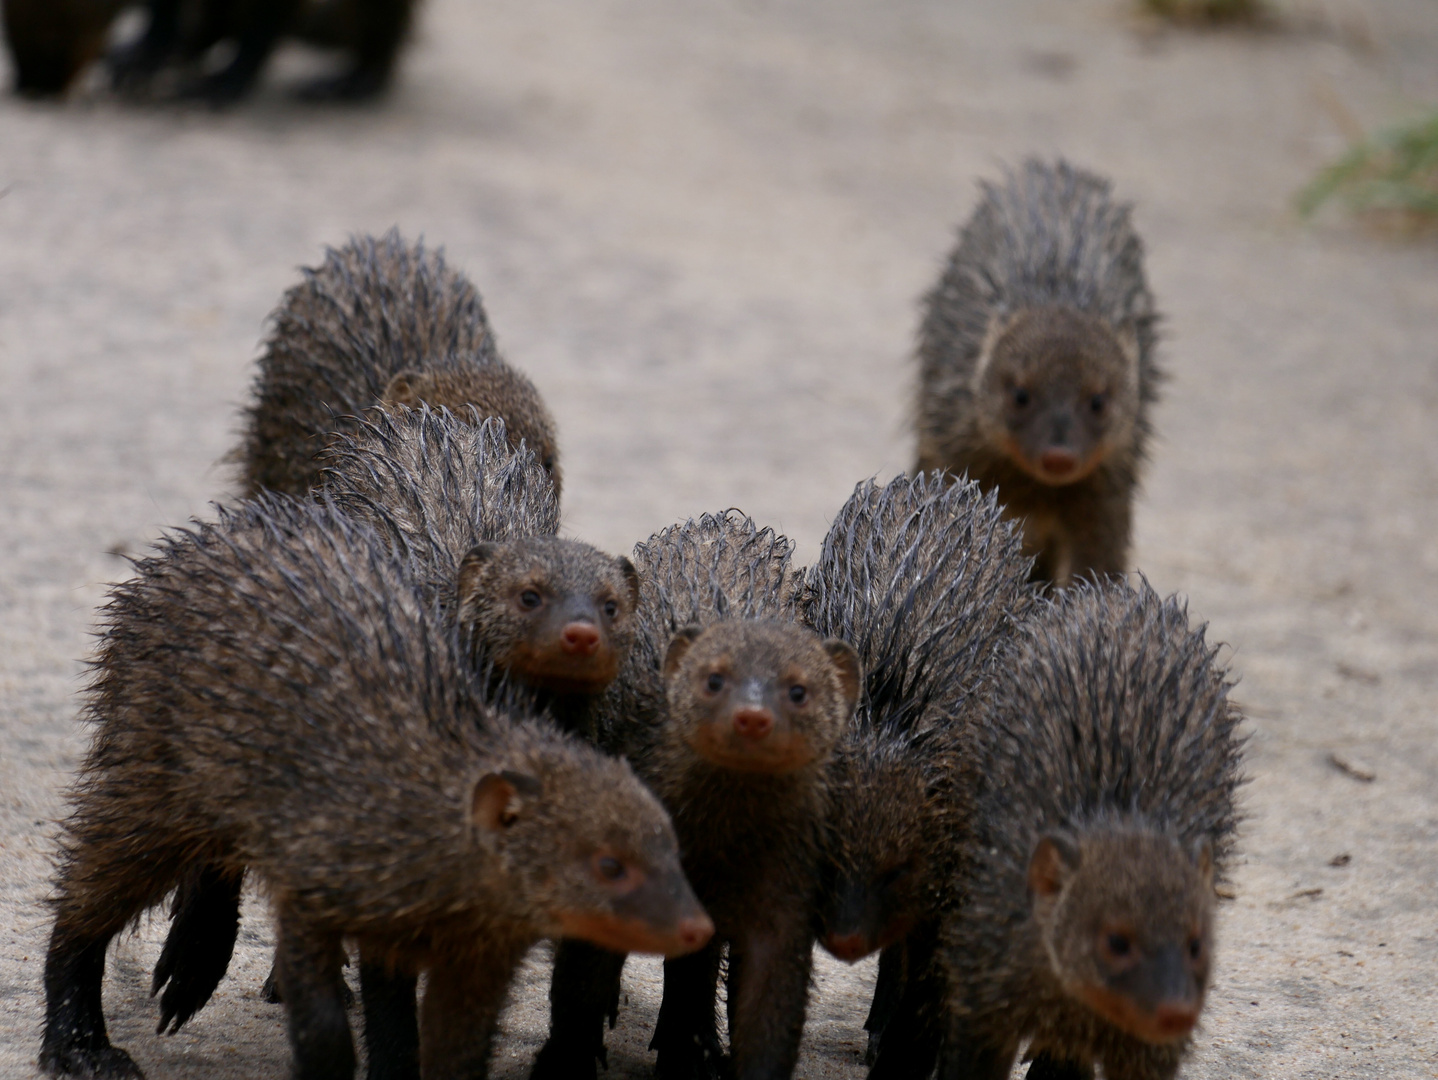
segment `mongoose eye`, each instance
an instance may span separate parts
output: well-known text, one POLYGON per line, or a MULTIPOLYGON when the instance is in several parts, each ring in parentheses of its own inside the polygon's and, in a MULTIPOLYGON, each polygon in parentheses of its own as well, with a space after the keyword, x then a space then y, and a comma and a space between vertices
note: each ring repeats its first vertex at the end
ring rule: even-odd
POLYGON ((789 689, 788 695, 791 702, 797 705, 803 705, 809 696, 806 687, 800 684, 794 684, 789 689))
POLYGON ((520 593, 519 600, 520 606, 527 610, 533 610, 538 608, 542 602, 542 597, 538 591, 531 589, 527 589, 520 593))
POLYGON ((608 619, 613 619, 617 616, 619 609, 617 601, 610 599, 603 603, 602 609, 604 616, 608 619))
POLYGON ((627 869, 621 861, 611 856, 600 856, 596 861, 595 865, 600 877, 607 881, 613 882, 623 880, 627 875, 627 869))
POLYGON ((710 693, 717 693, 724 688, 724 676, 718 672, 709 675, 705 684, 710 693))
POLYGON ((1116 958, 1123 958, 1128 956, 1132 948, 1132 944, 1128 936, 1121 933, 1111 933, 1107 935, 1105 944, 1109 953, 1116 958))
POLYGON ((1023 387, 1018 387, 1013 390, 1012 395, 1015 406, 1022 408, 1027 406, 1031 400, 1029 391, 1023 387))
POLYGON ((1089 403, 1091 412, 1096 415, 1102 414, 1106 406, 1106 395, 1100 393, 1092 396, 1089 403))

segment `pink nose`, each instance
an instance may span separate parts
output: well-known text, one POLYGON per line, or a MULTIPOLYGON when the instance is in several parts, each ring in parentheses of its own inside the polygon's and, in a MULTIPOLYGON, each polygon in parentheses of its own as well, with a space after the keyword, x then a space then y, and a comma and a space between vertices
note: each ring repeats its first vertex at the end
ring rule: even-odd
POLYGON ((755 740, 762 739, 770 733, 774 724, 773 717, 769 710, 755 707, 744 707, 735 711, 733 715, 734 728, 741 737, 755 740))
POLYGON ((843 934, 830 933, 823 940, 824 948, 836 958, 847 963, 855 963, 873 951, 874 947, 865 936, 859 933, 843 934))
POLYGON ((1079 461, 1073 452, 1065 449, 1055 448, 1049 448, 1042 453, 1040 460, 1040 465, 1045 472, 1054 476, 1065 476, 1073 472, 1077 467, 1079 461))
POLYGON ((589 656, 596 652, 600 643, 600 634, 593 624, 586 622, 571 622, 564 627, 561 633, 561 647, 564 652, 580 656, 589 656))
POLYGON ((682 919, 677 928, 677 935, 682 943, 687 949, 696 950, 706 944, 712 936, 715 928, 710 918, 706 915, 682 919))
POLYGON ((1172 1037, 1177 1037, 1188 1033, 1195 1026, 1198 1016, 1198 1011, 1189 1004, 1161 1004, 1155 1011, 1155 1019, 1158 1027, 1163 1033, 1172 1037))

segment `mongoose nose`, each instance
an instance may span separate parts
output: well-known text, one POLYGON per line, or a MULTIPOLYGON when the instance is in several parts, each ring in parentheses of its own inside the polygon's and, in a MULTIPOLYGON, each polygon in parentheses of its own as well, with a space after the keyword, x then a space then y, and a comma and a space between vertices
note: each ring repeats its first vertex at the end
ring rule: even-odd
POLYGON ((753 707, 743 707, 735 711, 733 715, 734 728, 741 737, 756 740, 761 739, 768 735, 774 726, 774 718, 768 709, 753 707))
POLYGON ((1193 1005, 1185 1003, 1172 1004, 1166 1003, 1158 1006, 1155 1012, 1155 1021, 1160 1032, 1172 1038, 1177 1038, 1186 1034, 1194 1027, 1198 1018, 1198 1011, 1193 1005))
POLYGON ((676 934, 685 948, 692 951, 703 947, 712 938, 715 928, 711 920, 706 914, 682 919, 676 929, 676 934))
POLYGON ((1077 468, 1078 462, 1077 456, 1070 450, 1054 447, 1050 447, 1043 452, 1040 458, 1040 465, 1045 472, 1053 476, 1060 477, 1070 474, 1077 468))
POLYGON ((873 947, 868 939, 861 933, 840 934, 830 933, 823 940, 824 948, 836 958, 847 963, 854 963, 873 952, 873 947))
POLYGON ((596 652, 600 643, 600 633, 592 623, 575 621, 566 625, 561 632, 561 646, 564 652, 580 656, 590 656, 596 652))

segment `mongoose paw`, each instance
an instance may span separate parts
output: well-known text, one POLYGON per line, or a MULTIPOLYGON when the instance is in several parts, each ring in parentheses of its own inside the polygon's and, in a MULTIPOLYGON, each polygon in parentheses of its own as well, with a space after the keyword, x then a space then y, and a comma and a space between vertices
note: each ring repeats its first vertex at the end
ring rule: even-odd
POLYGON ((106 1043, 101 1047, 71 1047, 47 1045, 42 1048, 38 1064, 42 1072, 49 1076, 82 1078, 82 1080, 144 1080, 144 1074, 125 1051, 106 1043))
POLYGON ((383 74, 358 68, 342 75, 317 79, 303 85, 296 93, 300 100, 313 103, 334 102, 356 103, 371 100, 379 96, 386 88, 387 80, 383 74))
POLYGON ((584 1050, 577 1041, 557 1039, 552 1035, 542 1047, 536 1058, 529 1080, 598 1080, 598 1064, 604 1064, 607 1070, 607 1053, 601 1043, 597 1053, 584 1050))
POLYGON ((276 969, 273 964, 263 983, 261 993, 262 1000, 270 1004, 283 1004, 283 997, 278 982, 276 969))

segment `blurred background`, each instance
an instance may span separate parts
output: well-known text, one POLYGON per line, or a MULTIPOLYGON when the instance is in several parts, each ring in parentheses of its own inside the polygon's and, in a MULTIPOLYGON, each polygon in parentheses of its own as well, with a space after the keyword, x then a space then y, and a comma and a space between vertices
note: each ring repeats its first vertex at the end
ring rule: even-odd
MULTIPOLYGON (((267 313, 326 245, 393 226, 438 246, 479 286, 506 359, 530 374, 556 415, 565 460, 565 532, 618 552, 684 516, 736 506, 793 537, 805 562, 855 482, 908 468, 916 309, 976 197, 975 182, 1028 155, 1062 156, 1111 178, 1145 238, 1168 372, 1151 466, 1137 508, 1136 563, 1162 592, 1182 591, 1229 649, 1254 730, 1238 895, 1221 910, 1217 978, 1189 1077, 1438 1077, 1432 994, 1438 969, 1438 419, 1438 237, 1427 223, 1437 210, 1438 5, 1431 0, 1285 0, 1216 24, 1190 5, 1116 0, 584 0, 424 0, 387 95, 361 106, 297 102, 293 89, 337 63, 290 41, 279 48, 248 99, 230 108, 113 94, 100 62, 59 101, 0 96, 0 1075, 29 1077, 36 1051, 52 825, 85 738, 74 704, 96 606, 131 554, 231 490, 227 465, 267 313)), ((164 917, 113 948, 106 1002, 113 1036, 155 1077, 285 1076, 281 1012, 258 1001, 270 931, 254 901, 230 979, 181 1035, 157 1038, 147 982, 164 917)), ((862 1077, 863 1020, 874 969, 821 961, 801 1077, 862 1077)), ((607 1076, 647 1075, 657 967, 636 964, 607 1076)), ((517 992, 496 1074, 523 1077, 545 1024, 543 955, 517 992)), ((143 24, 131 13, 114 30, 133 37, 143 24)))

